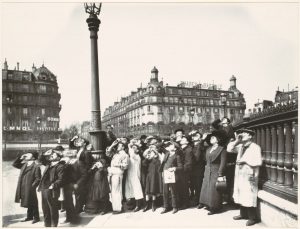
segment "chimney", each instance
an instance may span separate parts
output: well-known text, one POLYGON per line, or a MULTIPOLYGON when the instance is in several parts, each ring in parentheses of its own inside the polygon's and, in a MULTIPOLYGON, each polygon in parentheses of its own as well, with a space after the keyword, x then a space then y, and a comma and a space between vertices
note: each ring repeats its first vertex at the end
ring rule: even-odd
POLYGON ((6 58, 5 59, 5 60, 3 68, 4 70, 8 70, 8 66, 6 58))
POLYGON ((19 71, 19 62, 17 62, 17 71, 19 71))
POLYGON ((32 71, 33 73, 36 69, 35 65, 34 64, 33 62, 32 71))

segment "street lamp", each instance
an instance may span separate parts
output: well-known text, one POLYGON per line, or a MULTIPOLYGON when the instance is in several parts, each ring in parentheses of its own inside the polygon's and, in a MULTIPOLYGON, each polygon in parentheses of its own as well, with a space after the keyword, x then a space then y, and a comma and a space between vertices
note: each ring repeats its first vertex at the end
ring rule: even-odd
POLYGON ((84 3, 85 12, 89 14, 89 16, 86 21, 90 32, 91 48, 91 108, 91 123, 89 132, 91 137, 91 142, 94 148, 92 152, 94 154, 99 154, 105 152, 106 144, 106 132, 101 130, 101 122, 100 99, 99 80, 98 57, 98 50, 97 41, 98 37, 97 33, 99 29, 99 26, 101 22, 98 18, 99 13, 100 14, 102 3, 94 3, 88 2, 90 3, 84 3))
POLYGON ((38 149, 41 150, 41 133, 39 131, 41 123, 41 119, 38 115, 38 117, 36 117, 36 134, 38 134, 38 149))
POLYGON ((226 110, 227 97, 226 93, 221 93, 220 95, 222 106, 223 104, 224 113, 224 117, 228 116, 225 114, 227 113, 226 110))

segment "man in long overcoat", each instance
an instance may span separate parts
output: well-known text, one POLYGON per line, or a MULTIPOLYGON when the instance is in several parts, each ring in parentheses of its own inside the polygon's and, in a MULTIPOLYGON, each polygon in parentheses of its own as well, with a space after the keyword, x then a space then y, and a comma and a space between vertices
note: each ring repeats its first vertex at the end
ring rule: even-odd
POLYGON ((14 167, 20 169, 20 173, 17 186, 15 200, 16 203, 21 203, 21 207, 27 208, 27 217, 22 222, 33 220, 32 222, 33 224, 40 221, 39 215, 38 202, 36 190, 41 178, 41 171, 39 165, 34 162, 38 156, 38 152, 33 152, 31 153, 27 153, 21 156, 17 157, 13 164, 14 167))
POLYGON ((257 200, 258 186, 259 168, 262 164, 261 150, 260 146, 253 142, 253 137, 255 132, 249 129, 243 129, 237 132, 238 136, 235 141, 228 144, 227 151, 230 152, 234 152, 234 151, 238 153, 237 157, 235 173, 234 184, 234 191, 233 196, 235 203, 240 204, 241 206, 240 211, 240 215, 234 217, 234 220, 249 219, 245 225, 249 226, 253 225, 259 221, 256 214, 257 200))
POLYGON ((60 190, 63 186, 64 169, 64 165, 60 163, 61 155, 55 151, 51 151, 50 154, 46 156, 46 159, 50 161, 50 164, 47 165, 45 169, 39 185, 38 191, 41 191, 42 197, 42 206, 44 217, 44 223, 45 227, 57 227, 58 223, 59 215, 59 203, 58 199, 60 195, 60 190))

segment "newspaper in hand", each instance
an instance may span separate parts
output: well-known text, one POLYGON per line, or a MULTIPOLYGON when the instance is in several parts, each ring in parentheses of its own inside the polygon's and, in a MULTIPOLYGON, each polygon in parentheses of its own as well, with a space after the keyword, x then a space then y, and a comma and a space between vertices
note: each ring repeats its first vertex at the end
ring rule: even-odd
POLYGON ((175 171, 170 172, 169 170, 164 170, 163 179, 164 177, 164 183, 167 184, 171 183, 175 183, 175 171))

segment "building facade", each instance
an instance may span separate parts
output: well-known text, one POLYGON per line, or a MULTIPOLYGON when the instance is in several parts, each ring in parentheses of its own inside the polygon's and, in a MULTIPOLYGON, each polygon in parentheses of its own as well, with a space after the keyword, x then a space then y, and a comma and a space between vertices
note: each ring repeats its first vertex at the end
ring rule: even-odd
POLYGON ((19 62, 14 70, 8 69, 7 61, 5 60, 2 72, 2 114, 3 142, 5 146, 10 143, 35 143, 33 142, 46 143, 58 139, 61 132, 59 125, 60 118, 59 114, 61 109, 60 100, 61 96, 58 90, 57 78, 48 68, 43 65, 39 68, 36 68, 33 64, 32 71, 19 70, 19 62))
POLYGON ((225 116, 230 118, 233 122, 242 118, 246 108, 244 96, 236 87, 236 79, 233 75, 230 81, 230 88, 227 90, 223 90, 215 84, 201 84, 190 82, 182 82, 176 86, 164 85, 164 81, 159 81, 158 76, 158 70, 154 67, 151 72, 151 76, 150 81, 146 87, 141 87, 134 91, 127 97, 122 97, 120 101, 105 109, 102 120, 103 126, 110 124, 114 126, 114 133, 118 136, 124 136, 131 135, 138 136, 142 134, 147 134, 168 135, 178 128, 181 128, 187 131, 193 128, 203 129, 207 129, 212 121, 225 116))

